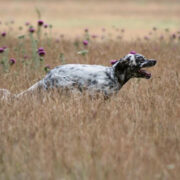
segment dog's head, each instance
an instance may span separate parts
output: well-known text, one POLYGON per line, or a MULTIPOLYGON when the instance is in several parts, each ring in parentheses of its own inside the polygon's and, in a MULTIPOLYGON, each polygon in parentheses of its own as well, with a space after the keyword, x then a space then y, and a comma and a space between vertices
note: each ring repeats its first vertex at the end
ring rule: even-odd
POLYGON ((156 64, 156 60, 152 59, 148 59, 144 56, 140 54, 134 52, 129 54, 128 54, 124 57, 117 61, 113 66, 116 74, 122 74, 126 75, 128 79, 135 77, 138 78, 144 78, 149 79, 151 77, 151 73, 149 73, 143 69, 141 68, 146 68, 154 66, 156 64))

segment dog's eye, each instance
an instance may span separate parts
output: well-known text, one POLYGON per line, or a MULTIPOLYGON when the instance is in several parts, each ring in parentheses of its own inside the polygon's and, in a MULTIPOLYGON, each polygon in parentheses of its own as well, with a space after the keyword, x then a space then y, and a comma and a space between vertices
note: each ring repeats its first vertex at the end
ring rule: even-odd
POLYGON ((139 62, 143 62, 144 60, 144 58, 143 57, 139 57, 138 60, 139 62))

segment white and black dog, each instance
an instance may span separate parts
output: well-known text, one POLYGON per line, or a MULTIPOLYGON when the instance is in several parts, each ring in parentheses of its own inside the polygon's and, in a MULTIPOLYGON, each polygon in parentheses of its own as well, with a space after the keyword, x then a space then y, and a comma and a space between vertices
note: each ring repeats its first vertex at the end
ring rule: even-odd
MULTIPOLYGON (((113 94, 118 92, 123 85, 130 79, 135 77, 138 78, 144 78, 149 79, 152 75, 141 68, 144 68, 153 66, 156 64, 156 60, 152 59, 146 59, 143 55, 133 52, 131 52, 124 57, 119 60, 115 61, 111 67, 104 66, 98 65, 74 64, 69 64, 58 66, 53 69, 41 80, 25 91, 21 93, 16 95, 16 97, 19 97, 33 91, 37 89, 47 90, 57 88, 68 90, 81 92, 85 90, 91 93, 102 92, 105 96, 109 96, 113 94)), ((9 95, 9 92, 5 90, 0 90, 6 92, 5 94, 9 95)))

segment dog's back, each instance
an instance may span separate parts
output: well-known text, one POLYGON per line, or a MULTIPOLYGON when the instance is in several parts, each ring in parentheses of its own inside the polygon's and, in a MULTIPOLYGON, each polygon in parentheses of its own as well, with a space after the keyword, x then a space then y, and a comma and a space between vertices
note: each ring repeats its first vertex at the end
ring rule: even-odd
POLYGON ((105 93, 109 93, 110 89, 115 88, 113 89, 118 89, 118 85, 116 81, 115 80, 113 71, 111 67, 102 66, 98 65, 94 65, 74 64, 67 64, 69 65, 65 65, 59 66, 50 71, 43 80, 44 84, 44 87, 47 89, 56 87, 61 88, 65 88, 72 89, 76 88, 81 91, 81 90, 86 89, 96 91, 104 91, 105 93))

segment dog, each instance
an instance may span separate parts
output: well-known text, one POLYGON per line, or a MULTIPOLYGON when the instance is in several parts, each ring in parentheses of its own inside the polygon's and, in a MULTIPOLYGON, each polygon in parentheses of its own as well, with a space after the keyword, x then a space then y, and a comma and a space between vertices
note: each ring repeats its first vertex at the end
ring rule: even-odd
POLYGON ((16 95, 16 97, 20 97, 37 89, 45 90, 44 91, 52 89, 62 89, 66 90, 82 92, 86 90, 87 91, 92 94, 97 93, 102 93, 108 97, 118 92, 123 86, 126 82, 132 78, 142 78, 149 79, 152 75, 141 68, 153 67, 156 63, 156 60, 152 59, 148 59, 144 56, 135 52, 131 52, 119 60, 117 60, 113 63, 111 67, 99 65, 75 64, 69 64, 58 66, 51 70, 49 72, 43 79, 38 82, 28 89, 21 93, 16 95))

